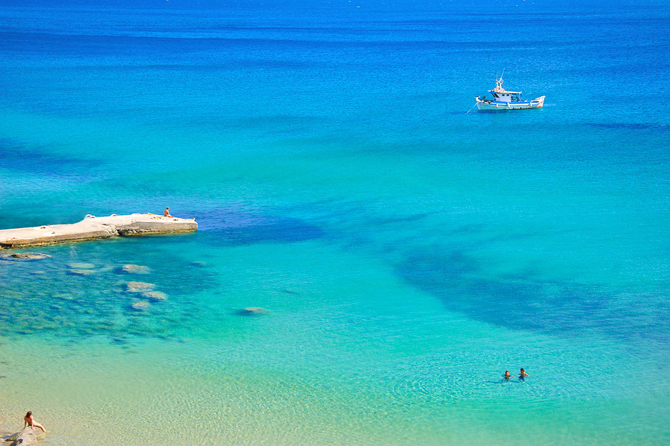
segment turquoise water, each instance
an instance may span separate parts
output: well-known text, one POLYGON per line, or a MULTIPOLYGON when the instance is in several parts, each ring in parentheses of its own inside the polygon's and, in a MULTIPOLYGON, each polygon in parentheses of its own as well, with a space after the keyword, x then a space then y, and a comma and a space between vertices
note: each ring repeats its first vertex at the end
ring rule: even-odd
POLYGON ((129 239, 40 248, 50 258, 29 262, 0 261, 0 428, 16 432, 27 409, 51 430, 44 445, 236 444, 372 445, 663 444, 670 440, 669 251, 670 122, 658 103, 669 67, 668 6, 522 4, 505 6, 505 19, 525 28, 522 34, 499 28, 490 2, 470 6, 351 4, 276 6, 168 5, 102 7, 84 2, 68 6, 6 6, 0 12, 0 228, 79 222, 86 214, 159 213, 168 205, 174 215, 198 220, 201 229, 193 235, 129 239), (547 98, 543 109, 512 113, 466 113, 504 69, 506 87, 547 98), (127 281, 150 282, 168 298, 157 302, 127 291, 127 281), (505 369, 516 375, 521 366, 531 375, 527 380, 500 381, 505 369), (147 266, 148 274, 123 273, 126 263, 147 266), (78 275, 71 263, 92 263, 89 275, 78 275), (245 315, 246 307, 263 307, 268 314, 245 315), (131 307, 142 299, 150 303, 144 312, 131 307))

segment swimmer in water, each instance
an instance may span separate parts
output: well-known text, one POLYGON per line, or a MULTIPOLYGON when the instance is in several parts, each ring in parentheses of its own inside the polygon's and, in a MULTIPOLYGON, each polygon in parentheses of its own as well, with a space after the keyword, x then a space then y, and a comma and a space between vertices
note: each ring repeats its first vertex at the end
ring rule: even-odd
POLYGON ((512 376, 508 370, 506 372, 505 370, 504 378, 505 380, 509 380, 513 377, 512 376))
POLYGON ((519 379, 524 379, 529 376, 525 371, 524 368, 521 368, 520 371, 519 379))

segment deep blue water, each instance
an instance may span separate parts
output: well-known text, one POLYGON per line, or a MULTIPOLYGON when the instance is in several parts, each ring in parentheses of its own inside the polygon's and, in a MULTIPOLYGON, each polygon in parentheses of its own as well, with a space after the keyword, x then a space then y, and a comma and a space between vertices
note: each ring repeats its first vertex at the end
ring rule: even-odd
POLYGON ((5 3, 0 10, 0 229, 80 221, 86 214, 160 213, 168 204, 175 215, 197 219, 200 231, 189 236, 130 239, 43 248, 50 258, 32 262, 0 261, 0 420, 7 430, 16 429, 13 418, 29 404, 52 429, 49 444, 143 444, 132 432, 150 433, 154 426, 173 426, 160 440, 165 444, 190 444, 193 439, 213 444, 519 444, 662 444, 668 441, 670 306, 668 302, 670 263, 670 121, 660 104, 670 66, 669 8, 664 2, 583 4, 550 2, 397 3, 347 2, 183 3, 171 1, 145 3, 5 3), (544 109, 501 113, 467 112, 504 70, 505 87, 546 98, 544 109), (131 306, 146 298, 128 291, 127 281, 148 281, 168 297, 139 312, 131 306), (501 383, 502 372, 523 367, 532 375, 525 382, 501 383), (149 275, 123 273, 124 263, 149 266, 149 275), (49 383, 40 396, 31 393, 29 382, 49 383), (82 275, 73 263, 93 263, 93 273, 82 275), (264 307, 269 313, 250 316, 245 307, 264 307), (14 358, 19 353, 33 359, 30 367, 14 358))

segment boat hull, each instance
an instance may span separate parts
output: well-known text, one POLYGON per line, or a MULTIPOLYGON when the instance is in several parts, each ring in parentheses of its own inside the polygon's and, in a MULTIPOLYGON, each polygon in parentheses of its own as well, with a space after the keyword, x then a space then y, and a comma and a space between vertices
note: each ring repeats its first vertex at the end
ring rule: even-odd
POLYGON ((502 111, 511 110, 534 109, 543 107, 545 96, 542 96, 531 101, 512 102, 494 101, 482 101, 480 98, 476 98, 476 104, 479 111, 502 111))

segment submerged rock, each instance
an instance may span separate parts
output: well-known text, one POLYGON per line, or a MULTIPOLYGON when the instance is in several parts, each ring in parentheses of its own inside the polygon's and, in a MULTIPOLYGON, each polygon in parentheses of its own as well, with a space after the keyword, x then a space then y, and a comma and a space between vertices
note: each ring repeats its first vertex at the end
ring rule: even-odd
POLYGON ((132 304, 131 307, 135 310, 139 311, 143 311, 149 308, 150 307, 150 303, 146 301, 140 301, 132 304))
POLYGON ((248 307, 237 311, 238 316, 239 315, 246 316, 261 315, 268 314, 271 312, 261 307, 248 307))
POLYGON ((124 273, 135 274, 149 274, 150 272, 150 268, 146 266, 131 264, 125 264, 127 265, 123 265, 122 270, 124 273))
POLYGON ((155 288, 155 284, 151 283, 141 282, 135 281, 131 281, 126 284, 126 291, 134 293, 142 293, 151 291, 155 288))
POLYGON ((72 294, 66 293, 59 293, 52 296, 55 298, 63 300, 73 300, 75 299, 73 295, 72 297, 72 294))
POLYGON ((71 262, 73 263, 67 263, 67 267, 71 269, 79 270, 88 269, 94 269, 95 265, 91 263, 75 262, 71 262))
POLYGON ((70 269, 69 271, 68 269, 68 274, 74 275, 85 276, 92 275, 96 273, 97 273, 97 271, 92 269, 70 269))
POLYGON ((162 301, 167 300, 167 296, 165 293, 158 291, 150 291, 146 292, 143 292, 141 295, 144 297, 154 301, 162 301))
POLYGON ((1 260, 14 261, 22 261, 39 260, 51 257, 52 256, 40 253, 14 253, 10 254, 1 254, 0 257, 1 260))

